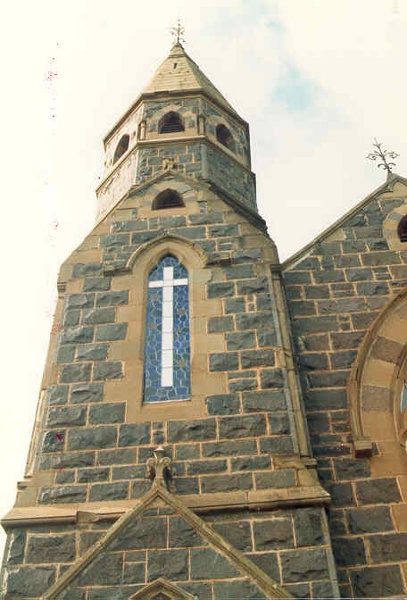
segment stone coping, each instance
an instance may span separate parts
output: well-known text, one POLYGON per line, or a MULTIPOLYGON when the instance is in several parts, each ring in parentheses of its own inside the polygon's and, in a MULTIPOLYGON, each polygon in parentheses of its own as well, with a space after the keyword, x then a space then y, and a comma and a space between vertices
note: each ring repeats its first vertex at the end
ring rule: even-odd
MULTIPOLYGON (((330 505, 331 496, 320 485, 305 487, 283 488, 269 490, 191 495, 179 496, 184 505, 196 512, 206 512, 222 510, 263 510, 285 508, 291 506, 330 505)), ((141 499, 126 501, 111 501, 76 504, 64 504, 49 506, 14 507, 0 522, 4 528, 25 526, 48 523, 61 523, 94 522, 105 520, 115 520, 139 503, 141 499)))

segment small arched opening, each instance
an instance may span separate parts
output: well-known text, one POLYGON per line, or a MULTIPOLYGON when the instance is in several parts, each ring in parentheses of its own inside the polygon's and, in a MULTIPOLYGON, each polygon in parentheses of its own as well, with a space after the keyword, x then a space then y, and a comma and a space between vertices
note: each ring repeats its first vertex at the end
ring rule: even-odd
POLYGON ((229 129, 223 124, 218 124, 216 128, 216 135, 217 139, 219 142, 230 150, 234 151, 234 142, 233 137, 229 129))
POLYGON ((115 151, 113 160, 113 164, 116 163, 119 158, 128 150, 129 144, 129 136, 130 135, 126 134, 121 137, 121 138, 117 146, 115 151))
POLYGON ((399 222, 397 229, 397 233, 399 238, 401 242, 407 242, 407 215, 405 215, 399 222))
POLYGON ((184 203, 179 193, 172 189, 166 189, 158 194, 155 198, 152 205, 153 210, 174 208, 179 207, 185 207, 184 203))
POLYGON ((159 126, 159 133, 162 134, 181 132, 185 130, 183 121, 179 113, 171 111, 164 115, 160 121, 159 126))

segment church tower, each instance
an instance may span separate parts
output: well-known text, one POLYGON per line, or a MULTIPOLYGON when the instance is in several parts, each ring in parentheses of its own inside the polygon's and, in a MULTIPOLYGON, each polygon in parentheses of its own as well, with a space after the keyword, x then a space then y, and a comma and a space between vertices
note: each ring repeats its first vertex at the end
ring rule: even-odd
POLYGON ((177 42, 142 93, 104 139, 106 157, 103 180, 98 189, 98 224, 61 267, 58 284, 59 298, 26 473, 19 486, 15 506, 2 521, 8 535, 2 579, 3 598, 87 600, 122 599, 147 600, 310 597, 338 597, 336 573, 325 513, 330 497, 319 483, 311 453, 293 354, 278 254, 256 206, 255 178, 251 170, 249 127, 177 42))

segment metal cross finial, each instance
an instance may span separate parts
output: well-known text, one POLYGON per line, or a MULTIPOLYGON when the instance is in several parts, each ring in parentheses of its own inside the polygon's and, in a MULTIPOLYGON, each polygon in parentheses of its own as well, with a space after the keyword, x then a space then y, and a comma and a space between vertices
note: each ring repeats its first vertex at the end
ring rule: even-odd
POLYGON ((185 31, 184 27, 182 27, 180 18, 179 20, 178 18, 176 27, 172 27, 170 30, 172 35, 174 39, 174 44, 179 44, 183 42, 185 42, 185 36, 184 38, 185 31))
POLYGON ((368 154, 366 158, 375 161, 380 160, 379 165, 378 163, 376 167, 386 169, 389 177, 392 172, 392 168, 396 166, 396 163, 387 161, 390 159, 395 159, 400 155, 392 151, 388 151, 383 148, 381 143, 377 142, 375 137, 373 145, 377 150, 373 152, 368 154))

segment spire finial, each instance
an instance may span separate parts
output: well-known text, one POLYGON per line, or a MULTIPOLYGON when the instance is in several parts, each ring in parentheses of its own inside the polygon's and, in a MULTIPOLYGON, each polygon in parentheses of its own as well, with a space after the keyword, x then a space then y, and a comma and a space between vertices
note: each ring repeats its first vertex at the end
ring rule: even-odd
POLYGON ((181 20, 179 19, 178 18, 176 26, 171 28, 170 31, 173 37, 174 41, 174 45, 180 44, 185 41, 185 36, 184 38, 185 31, 184 27, 181 24, 181 20))
POLYGON ((387 176, 390 177, 392 173, 392 168, 396 166, 396 163, 387 161, 390 159, 395 159, 400 155, 392 151, 388 151, 383 148, 383 144, 378 142, 376 138, 374 138, 373 146, 377 149, 373 152, 368 154, 366 158, 375 161, 380 160, 379 164, 377 164, 377 167, 387 170, 387 176))

